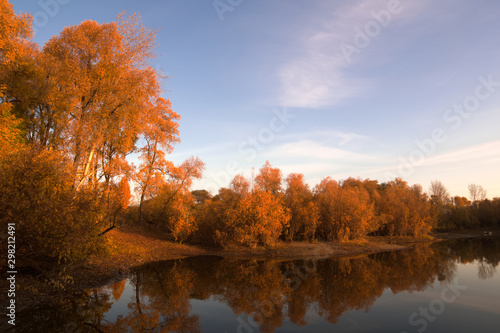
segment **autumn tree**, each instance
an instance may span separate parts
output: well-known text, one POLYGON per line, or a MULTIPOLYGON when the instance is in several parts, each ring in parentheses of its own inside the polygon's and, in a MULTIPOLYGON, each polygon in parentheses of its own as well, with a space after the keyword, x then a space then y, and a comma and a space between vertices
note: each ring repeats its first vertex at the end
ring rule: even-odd
POLYGON ((32 17, 26 13, 18 15, 14 12, 12 4, 7 0, 0 0, 0 70, 0 85, 5 83, 6 73, 15 69, 16 68, 20 68, 24 65, 22 59, 28 51, 33 45, 30 39, 33 37, 33 33, 31 25, 32 17))
POLYGON ((249 192, 250 188, 250 184, 248 180, 241 174, 239 174, 234 177, 230 184, 230 189, 241 199, 246 196, 249 192))
POLYGON ((249 192, 249 182, 242 175, 238 175, 231 181, 230 188, 221 188, 218 194, 208 201, 199 216, 200 237, 202 242, 223 247, 243 246, 254 247, 258 245, 273 246, 286 226, 290 218, 289 211, 282 204, 281 199, 274 195, 269 191, 259 191, 249 192))
POLYGON ((314 199, 319 211, 319 222, 318 231, 320 236, 325 240, 333 240, 337 233, 337 227, 335 219, 335 200, 341 188, 337 181, 334 180, 329 177, 325 177, 314 189, 314 199))
POLYGON ((420 186, 415 186, 411 187, 408 183, 399 178, 394 179, 396 180, 385 183, 381 185, 381 198, 377 207, 381 220, 386 222, 379 228, 383 235, 404 236, 420 236, 429 233, 434 225, 434 220, 431 214, 431 209, 430 202, 420 186))
POLYGON ((453 196, 452 202, 455 207, 467 207, 471 205, 471 201, 469 200, 465 197, 455 196, 454 198, 453 196))
POLYGON ((263 191, 267 191, 274 195, 278 195, 282 190, 282 184, 283 176, 281 170, 278 168, 273 168, 269 162, 270 161, 266 161, 265 165, 260 169, 258 174, 255 179, 256 189, 263 191))
MULTIPOLYGON (((142 190, 142 196, 150 198, 159 193, 167 181, 188 184, 185 180, 193 176, 165 159, 178 141, 178 122, 180 118, 172 109, 170 101, 162 97, 162 76, 153 66, 156 32, 144 26, 139 16, 125 17, 120 15, 115 22, 102 24, 92 21, 85 21, 78 25, 66 27, 61 33, 53 37, 41 48, 30 41, 31 33, 30 17, 26 15, 15 15, 10 4, 4 0, 0 4, 0 150, 1 185, 3 189, 2 210, 14 212, 21 208, 27 210, 21 214, 20 229, 27 246, 38 246, 40 255, 69 260, 83 257, 99 244, 99 236, 127 205, 130 198, 127 178, 135 179, 142 190), (136 167, 129 164, 128 156, 136 152, 141 163, 136 167), (7 154, 14 146, 19 150, 19 154, 7 154), (17 148, 19 143, 26 143, 24 147, 17 148), (31 180, 33 189, 27 188, 31 180), (38 244, 44 239, 46 244, 38 244)), ((178 185, 174 191, 187 191, 185 185, 178 185)), ((14 215, 1 215, 3 220, 12 220, 14 215)))
POLYGON ((319 216, 318 210, 313 201, 313 196, 308 184, 305 183, 303 174, 291 173, 286 179, 287 186, 285 192, 284 198, 285 206, 290 210, 291 216, 288 228, 287 227, 285 237, 290 240, 294 240, 297 235, 299 239, 308 240, 314 239, 319 216))
MULTIPOLYGON (((150 192, 150 197, 146 203, 145 222, 152 227, 170 234, 177 240, 181 241, 187 239, 196 229, 196 224, 194 218, 194 210, 195 202, 190 190, 194 180, 201 178, 204 168, 204 164, 198 157, 190 157, 184 161, 181 165, 177 166, 170 165, 168 169, 164 172, 157 173, 157 178, 154 183, 150 183, 150 189, 155 191, 150 192)), ((139 207, 142 220, 142 203, 139 207)))
MULTIPOLYGON (((155 32, 143 26, 138 15, 127 18, 120 16, 116 22, 101 24, 88 20, 76 26, 67 27, 58 35, 51 38, 40 51, 34 50, 31 55, 32 68, 6 83, 6 101, 15 101, 15 115, 23 120, 25 136, 29 143, 49 149, 63 151, 72 159, 76 189, 80 189, 83 185, 98 186, 99 181, 108 184, 113 178, 130 170, 126 156, 133 152, 141 153, 146 141, 155 142, 152 146, 167 153, 172 150, 172 144, 178 141, 178 115, 172 111, 170 102, 161 97, 161 74, 156 71, 150 62, 154 55, 155 32)), ((15 70, 10 70, 11 75, 16 74, 15 70)))
POLYGON ((191 192, 191 196, 192 195, 196 205, 203 205, 206 201, 211 199, 213 197, 212 196, 209 191, 202 189, 204 190, 195 190, 191 192))
POLYGON ((478 222, 471 209, 471 202, 465 197, 461 197, 455 196, 452 200, 452 205, 450 205, 449 210, 445 217, 444 223, 442 222, 438 227, 442 230, 450 230, 459 229, 472 228, 478 225, 478 222))
POLYGON ((370 232, 376 229, 376 225, 373 223, 374 217, 374 206, 370 199, 369 193, 362 187, 351 187, 349 186, 341 187, 339 183, 327 177, 319 184, 315 188, 315 199, 320 210, 321 230, 325 238, 343 241, 357 239, 365 236, 370 232))
POLYGON ((217 234, 220 244, 225 247, 235 245, 240 245, 254 247, 258 245, 273 246, 283 230, 290 217, 288 212, 281 204, 280 200, 273 196, 270 192, 264 191, 265 192, 258 191, 248 195, 241 200, 237 202, 236 206, 225 211, 223 224, 217 234))

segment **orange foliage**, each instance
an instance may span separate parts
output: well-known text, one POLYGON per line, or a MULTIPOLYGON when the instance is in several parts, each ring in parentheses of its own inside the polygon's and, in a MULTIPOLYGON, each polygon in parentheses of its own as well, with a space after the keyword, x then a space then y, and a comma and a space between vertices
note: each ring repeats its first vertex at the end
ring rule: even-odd
POLYGON ((407 236, 405 235, 418 236, 429 233, 434 223, 431 214, 431 206, 429 200, 422 192, 420 187, 410 187, 406 182, 399 178, 382 185, 381 198, 377 208, 384 224, 382 228, 383 233, 388 235, 407 236))
POLYGON ((222 246, 241 245, 255 247, 260 244, 267 246, 273 246, 278 239, 284 227, 290 218, 288 211, 282 206, 280 201, 269 192, 257 191, 246 196, 224 212, 224 218, 222 227, 216 232, 219 242, 222 246))
POLYGON ((313 240, 315 234, 319 216, 318 210, 313 201, 313 196, 308 185, 304 182, 304 178, 303 174, 292 173, 286 178, 287 186, 285 193, 284 200, 286 207, 291 211, 291 217, 286 237, 290 240, 294 240, 297 235, 299 239, 308 240, 313 240))
POLYGON ((315 199, 320 210, 321 231, 324 237, 328 239, 336 239, 341 241, 354 239, 363 237, 377 228, 374 222, 374 204, 371 202, 369 194, 363 187, 353 187, 347 186, 343 188, 335 181, 329 178, 325 178, 315 189, 315 199))
MULTIPOLYGON (((198 158, 194 157, 190 157, 179 166, 174 166, 171 164, 166 172, 171 177, 167 181, 161 174, 157 174, 156 183, 149 183, 150 194, 151 198, 145 204, 144 218, 142 212, 143 204, 142 199, 139 208, 140 219, 142 219, 154 228, 170 233, 176 241, 183 241, 191 237, 197 228, 195 221, 193 212, 195 204, 193 196, 189 190, 194 180, 201 178, 204 167, 204 163, 198 158)), ((141 199, 146 194, 142 188, 141 199)))
POLYGON ((453 202, 456 207, 467 207, 471 205, 473 203, 465 197, 462 197, 456 196, 453 198, 453 202))
POLYGON ((268 191, 274 195, 276 195, 282 191, 282 187, 281 185, 283 176, 281 170, 278 168, 273 168, 269 162, 270 161, 266 161, 265 165, 259 170, 259 174, 255 177, 256 189, 263 191, 268 191))
POLYGON ((72 160, 78 189, 86 184, 96 187, 101 179, 109 180, 131 170, 125 155, 138 150, 143 153, 153 147, 144 147, 142 138, 147 141, 154 142, 153 149, 159 156, 152 161, 156 167, 162 156, 158 151, 170 152, 174 143, 178 142, 178 122, 180 118, 171 108, 171 103, 161 97, 161 74, 156 71, 148 61, 152 58, 155 45, 155 32, 143 26, 138 15, 127 18, 119 17, 118 22, 99 24, 93 21, 86 21, 76 26, 67 27, 58 35, 51 38, 40 51, 32 47, 25 57, 27 63, 22 75, 16 75, 20 69, 6 68, 6 100, 16 100, 15 115, 24 120, 26 139, 34 145, 63 152, 72 160))
POLYGON ((1 164, 0 190, 0 222, 4 225, 11 223, 16 223, 16 233, 19 237, 15 247, 23 260, 38 258, 55 258, 61 261, 83 259, 99 247, 98 235, 102 225, 103 215, 103 207, 98 203, 102 199, 99 191, 81 191, 75 194, 71 173, 71 164, 55 152, 40 151, 24 148, 5 156, 9 162, 1 164))
POLYGON ((27 14, 16 15, 11 4, 6 0, 0 0, 0 64, 3 65, 9 64, 10 65, 19 60, 19 57, 25 49, 29 43, 28 39, 33 36, 31 25, 32 18, 27 14))
POLYGON ((246 180, 242 174, 235 176, 230 185, 230 189, 240 197, 240 199, 247 195, 249 193, 250 185, 250 184, 247 179, 246 180))
MULTIPOLYGON (((10 152, 16 151, 20 147, 22 142, 21 137, 22 132, 20 129, 21 121, 13 116, 10 111, 11 107, 10 103, 1 103, 0 106, 0 159, 10 152)), ((1 91, 0 92, 0 100, 4 99, 3 98, 1 91)))
POLYGON ((110 214, 110 218, 113 226, 115 225, 117 216, 120 212, 124 212, 128 206, 130 202, 131 196, 131 192, 129 182, 126 177, 122 177, 122 178, 118 184, 110 184, 108 191, 108 214, 110 214))
POLYGON ((288 210, 282 205, 281 200, 268 191, 260 191, 248 192, 249 183, 243 176, 237 175, 231 183, 231 189, 221 188, 219 194, 205 204, 201 211, 200 227, 204 234, 201 241, 224 247, 239 245, 253 247, 258 245, 273 246, 279 237, 290 218, 288 210))

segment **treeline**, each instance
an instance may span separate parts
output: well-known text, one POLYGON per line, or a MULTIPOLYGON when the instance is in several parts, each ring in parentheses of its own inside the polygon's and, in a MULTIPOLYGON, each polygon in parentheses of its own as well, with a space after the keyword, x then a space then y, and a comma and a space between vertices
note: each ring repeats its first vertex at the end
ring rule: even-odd
POLYGON ((491 200, 486 198, 486 192, 480 185, 472 184, 468 186, 470 199, 458 196, 450 196, 448 192, 442 183, 438 181, 432 181, 429 191, 431 194, 430 198, 433 208, 433 214, 437 222, 437 231, 443 231, 478 228, 491 228, 500 227, 500 198, 495 198, 491 200))
MULTIPOLYGON (((267 161, 253 180, 237 175, 231 182, 228 188, 221 188, 215 197, 205 190, 198 190, 178 196, 179 200, 191 206, 184 211, 192 217, 182 219, 182 226, 187 233, 174 235, 177 240, 185 240, 227 248, 237 246, 255 247, 259 245, 272 246, 278 241, 344 241, 360 239, 368 235, 421 237, 434 230, 450 230, 479 227, 494 227, 500 225, 500 199, 488 200, 481 196, 472 202, 462 197, 450 198, 444 186, 438 181, 433 181, 427 195, 419 184, 411 186, 400 178, 382 184, 375 180, 349 178, 339 182, 327 177, 312 189, 306 183, 302 174, 293 173, 284 178, 280 169, 272 167, 267 161)), ((145 224, 162 231, 172 231, 173 217, 177 211, 166 207, 172 191, 158 196, 145 203, 145 224)), ((137 221, 137 207, 130 207, 129 221, 137 221)))

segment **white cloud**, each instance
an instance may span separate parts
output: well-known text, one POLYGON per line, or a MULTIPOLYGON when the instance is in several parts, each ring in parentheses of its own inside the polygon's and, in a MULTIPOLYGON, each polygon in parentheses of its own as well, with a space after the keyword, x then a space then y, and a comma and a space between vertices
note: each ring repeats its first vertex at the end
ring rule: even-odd
POLYGON ((308 140, 312 140, 320 142, 326 142, 334 144, 339 146, 343 146, 350 143, 357 142, 368 139, 368 137, 364 135, 356 133, 344 131, 336 130, 313 130, 315 131, 301 132, 292 134, 282 135, 279 136, 279 140, 283 140, 288 142, 295 141, 308 140))
POLYGON ((287 159, 301 159, 306 158, 312 162, 315 160, 322 160, 335 161, 339 163, 344 162, 351 162, 355 161, 359 162, 363 161, 367 161, 371 159, 369 156, 321 144, 312 140, 300 140, 302 141, 291 142, 275 147, 267 152, 266 155, 272 158, 287 159))

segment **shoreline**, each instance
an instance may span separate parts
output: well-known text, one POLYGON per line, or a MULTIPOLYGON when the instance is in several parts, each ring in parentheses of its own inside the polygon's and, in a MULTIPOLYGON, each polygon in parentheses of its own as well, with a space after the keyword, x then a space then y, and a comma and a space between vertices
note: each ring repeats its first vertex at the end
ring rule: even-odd
MULTIPOLYGON (((112 282, 126 279, 133 268, 150 262, 179 259, 195 256, 215 256, 234 259, 246 259, 297 260, 309 258, 321 259, 328 258, 350 258, 374 253, 400 250, 412 248, 418 246, 427 246, 434 243, 454 239, 473 238, 483 236, 483 230, 468 230, 434 234, 421 238, 377 236, 369 236, 364 240, 338 243, 332 242, 278 242, 274 248, 258 247, 254 249, 241 248, 225 250, 190 244, 178 244, 158 237, 154 233, 128 227, 119 228, 108 232, 108 245, 110 249, 108 254, 93 255, 84 263, 70 268, 66 273, 72 277, 73 282, 63 288, 42 281, 26 274, 18 274, 18 292, 16 296, 19 312, 24 310, 82 293, 86 290, 101 287, 112 282)), ((495 229, 494 235, 499 235, 500 231, 495 229)))

